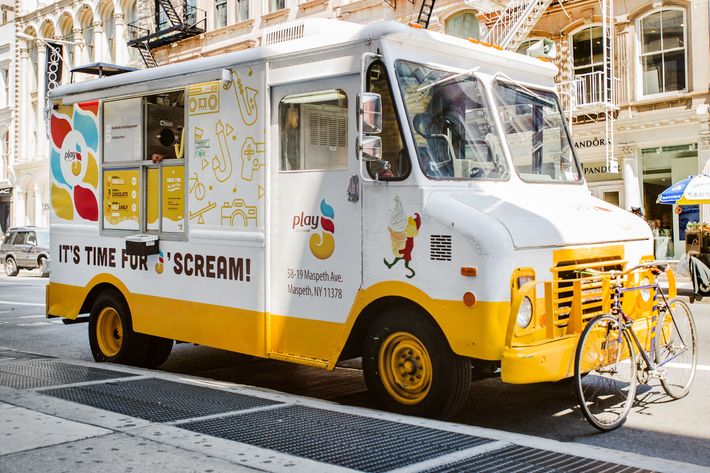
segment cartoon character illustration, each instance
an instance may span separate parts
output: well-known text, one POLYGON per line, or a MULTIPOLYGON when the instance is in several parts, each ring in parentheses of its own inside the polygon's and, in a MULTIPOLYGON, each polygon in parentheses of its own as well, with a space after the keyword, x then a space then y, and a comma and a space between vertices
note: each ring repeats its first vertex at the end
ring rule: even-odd
POLYGON ((404 266, 410 273, 405 275, 410 280, 417 273, 408 265, 412 258, 412 252, 414 248, 414 239, 419 234, 419 230, 421 226, 421 218, 419 212, 407 217, 402 206, 399 196, 396 196, 394 206, 391 212, 390 221, 388 228, 391 239, 391 249, 395 259, 389 263, 385 257, 383 261, 389 270, 400 260, 404 260, 404 266))

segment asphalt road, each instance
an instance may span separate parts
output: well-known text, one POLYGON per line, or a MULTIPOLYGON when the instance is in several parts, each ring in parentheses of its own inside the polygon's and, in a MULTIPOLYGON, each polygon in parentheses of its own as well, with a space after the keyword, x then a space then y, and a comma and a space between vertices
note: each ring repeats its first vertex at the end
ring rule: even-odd
MULTIPOLYGON (((588 424, 574 406, 576 402, 571 382, 524 385, 507 385, 496 379, 477 380, 473 383, 467 405, 454 422, 549 438, 561 441, 594 445, 652 456, 710 466, 710 334, 710 304, 695 304, 693 308, 699 336, 699 365, 693 389, 687 397, 678 401, 670 401, 656 381, 649 387, 639 387, 640 395, 628 420, 622 428, 610 433, 600 434, 588 424)), ((260 360, 232 353, 186 344, 177 345, 162 370, 271 389, 353 405, 376 408, 366 389, 357 361, 330 373, 314 368, 266 360, 260 360)), ((88 345, 87 324, 64 325, 60 320, 45 320, 44 315, 44 287, 47 281, 23 271, 20 278, 0 277, 0 346, 40 353, 66 359, 92 360, 88 345)))

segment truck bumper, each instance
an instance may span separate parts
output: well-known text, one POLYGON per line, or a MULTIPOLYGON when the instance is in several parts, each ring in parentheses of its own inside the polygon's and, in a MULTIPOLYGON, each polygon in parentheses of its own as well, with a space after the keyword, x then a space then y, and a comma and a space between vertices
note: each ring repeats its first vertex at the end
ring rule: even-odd
POLYGON ((515 384, 522 384, 557 381, 574 375, 575 352, 579 335, 575 334, 558 339, 545 341, 539 344, 506 348, 503 353, 501 364, 501 378, 503 382, 515 384))

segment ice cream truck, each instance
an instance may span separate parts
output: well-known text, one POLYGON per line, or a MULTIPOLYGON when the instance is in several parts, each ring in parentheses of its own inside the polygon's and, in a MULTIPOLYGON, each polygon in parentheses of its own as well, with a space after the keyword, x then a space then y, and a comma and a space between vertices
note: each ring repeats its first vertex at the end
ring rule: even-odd
MULTIPOLYGON (((50 92, 51 274, 46 295, 47 316, 88 323, 90 345, 95 360, 151 367, 162 365, 176 340, 332 370, 343 360, 361 357, 366 384, 383 407, 414 415, 448 417, 462 407, 476 373, 497 374, 508 384, 559 380, 573 375, 574 347, 585 322, 608 306, 608 295, 601 280, 582 274, 582 269, 621 269, 652 257, 650 228, 638 217, 589 195, 554 88, 555 65, 488 45, 385 21, 363 26, 334 20, 308 20, 265 31, 260 47, 63 86, 50 92)), ((623 304, 634 314, 651 310, 643 298, 626 297, 623 304)))

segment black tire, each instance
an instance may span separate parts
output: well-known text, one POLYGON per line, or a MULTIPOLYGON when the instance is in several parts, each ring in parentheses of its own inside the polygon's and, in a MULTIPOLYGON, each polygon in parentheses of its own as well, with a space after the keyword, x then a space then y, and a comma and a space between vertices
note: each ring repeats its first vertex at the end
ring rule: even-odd
POLYGON ((469 358, 456 355, 451 349, 438 326, 419 312, 406 308, 394 308, 383 313, 371 325, 364 342, 363 353, 363 368, 366 384, 378 402, 386 409, 410 415, 441 418, 451 418, 461 409, 468 396, 471 379, 471 363, 469 358))
POLYGON ((601 315, 592 319, 583 330, 576 348, 574 378, 577 397, 582 412, 591 425, 602 431, 614 430, 624 423, 634 403, 637 385, 636 366, 634 347, 627 331, 620 331, 617 319, 610 315, 601 315))
POLYGON ((132 321, 129 308, 123 296, 117 290, 106 290, 97 297, 92 307, 89 322, 89 338, 92 355, 97 362, 109 362, 140 366, 146 361, 149 347, 149 340, 148 336, 134 332, 132 328, 132 321))
POLYGON ((18 272, 19 274, 19 269, 14 258, 10 256, 6 258, 5 265, 5 271, 7 276, 11 276, 12 277, 17 276, 18 272))
POLYGON ((688 394, 696 372, 697 356, 697 334, 691 310, 686 302, 678 298, 668 300, 668 310, 661 315, 656 331, 655 348, 656 361, 659 369, 663 374, 660 380, 665 392, 674 399, 680 399, 688 394))
POLYGON ((149 336, 149 345, 147 355, 145 361, 142 366, 151 369, 161 366, 168 358, 171 352, 173 345, 173 340, 155 336, 149 336))
POLYGON ((38 260, 38 266, 40 273, 41 277, 47 277, 49 276, 49 272, 47 266, 47 258, 43 256, 40 256, 38 260))

